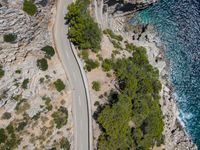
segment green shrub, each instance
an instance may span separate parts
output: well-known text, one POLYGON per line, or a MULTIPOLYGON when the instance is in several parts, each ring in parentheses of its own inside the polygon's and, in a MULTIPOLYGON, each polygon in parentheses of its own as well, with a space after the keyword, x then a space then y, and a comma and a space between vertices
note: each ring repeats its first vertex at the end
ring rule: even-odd
POLYGON ((63 137, 60 141, 60 148, 64 150, 70 150, 70 144, 68 140, 68 139, 63 137))
POLYGON ((40 59, 37 60, 37 65, 40 70, 45 71, 48 69, 48 64, 46 59, 44 58, 40 59))
POLYGON ((103 58, 101 54, 98 54, 96 55, 99 60, 99 61, 103 61, 103 58))
POLYGON ((116 40, 111 40, 112 45, 113 43, 114 48, 122 50, 123 49, 120 43, 115 41, 116 40))
POLYGON ((100 91, 101 87, 100 83, 97 81, 93 81, 92 84, 92 89, 96 91, 100 91))
POLYGON ((15 73, 20 74, 21 74, 21 69, 20 71, 19 69, 15 71, 15 73))
POLYGON ((106 76, 110 78, 111 76, 112 78, 112 74, 110 73, 106 73, 106 76))
POLYGON ((86 70, 90 72, 91 70, 99 67, 99 62, 97 60, 95 61, 91 59, 89 59, 84 62, 86 63, 85 68, 88 69, 86 70))
POLYGON ((42 84, 44 82, 45 78, 41 77, 39 80, 40 84, 42 84))
POLYGON ((30 108, 30 105, 27 101, 27 99, 20 99, 15 108, 17 114, 23 113, 24 112, 30 108))
POLYGON ((99 106, 100 105, 99 101, 95 101, 94 106, 99 106))
POLYGON ((29 81, 28 77, 27 79, 25 79, 22 83, 22 87, 23 89, 27 89, 29 81))
POLYGON ((7 138, 6 133, 5 135, 5 131, 2 127, 0 130, 0 145, 1 143, 5 143, 5 142, 7 138))
POLYGON ((4 37, 3 37, 5 42, 13 42, 17 39, 17 35, 11 33, 9 34, 5 34, 4 37))
POLYGON ((54 48, 52 46, 46 45, 48 46, 43 47, 41 50, 45 52, 46 57, 49 58, 53 57, 55 54, 54 48))
POLYGON ((54 83, 55 87, 58 92, 60 92, 65 89, 65 85, 61 79, 57 79, 54 83))
POLYGON ((123 39, 124 38, 120 35, 116 35, 112 30, 108 29, 107 29, 103 31, 103 33, 108 35, 113 39, 117 40, 118 41, 122 41, 123 39))
POLYGON ((10 134, 14 134, 15 130, 12 124, 9 124, 6 128, 6 129, 9 135, 10 134))
POLYGON ((12 113, 7 112, 3 113, 3 114, 1 118, 4 119, 10 119, 12 117, 11 114, 12 113))
POLYGON ((107 59, 103 60, 102 66, 103 70, 104 71, 108 72, 109 71, 112 69, 112 60, 110 59, 107 59))
POLYGON ((43 98, 41 99, 45 101, 46 109, 49 111, 51 111, 53 107, 51 104, 51 100, 50 97, 43 96, 45 97, 41 97, 43 98))
POLYGON ((19 123, 17 127, 17 131, 22 131, 25 127, 26 125, 27 127, 27 122, 25 121, 23 121, 19 123))
POLYGON ((86 61, 88 59, 89 55, 88 51, 87 50, 83 50, 83 52, 82 50, 80 54, 82 59, 86 61))
POLYGON ((32 16, 37 12, 37 8, 36 5, 35 5, 33 0, 24 0, 23 6, 23 10, 28 14, 31 16, 32 16))
POLYGON ((61 107, 57 110, 59 111, 57 111, 52 114, 52 116, 56 125, 56 128, 60 129, 61 128, 65 125, 67 124, 68 117, 68 113, 67 108, 66 108, 62 106, 59 106, 61 107))
POLYGON ((4 75, 5 73, 2 66, 0 64, 0 80, 4 75))

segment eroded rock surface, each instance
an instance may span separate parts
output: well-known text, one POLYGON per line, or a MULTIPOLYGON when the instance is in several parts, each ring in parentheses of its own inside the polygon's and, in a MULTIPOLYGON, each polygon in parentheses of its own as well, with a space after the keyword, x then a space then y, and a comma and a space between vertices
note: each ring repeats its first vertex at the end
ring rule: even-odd
POLYGON ((54 0, 34 0, 37 7, 37 12, 34 16, 30 16, 22 10, 23 4, 23 0, 2 0, 0 9, 0 64, 5 73, 3 77, 0 80, 0 128, 4 128, 11 124, 18 126, 18 123, 26 120, 27 125, 23 129, 22 131, 16 131, 17 136, 21 138, 20 142, 17 149, 36 149, 43 149, 47 148, 58 147, 60 139, 67 137, 71 143, 72 141, 72 125, 71 102, 71 98, 68 81, 61 63, 56 53, 51 59, 46 58, 48 65, 48 70, 44 71, 40 70, 37 65, 37 60, 45 57, 44 52, 40 50, 47 45, 53 46, 54 48, 52 30, 54 21, 56 5, 54 0), (60 106, 66 107, 68 110, 68 123, 60 129, 57 129, 52 117, 52 113, 58 110, 60 106), (57 79, 61 79, 64 83, 66 87, 62 92, 58 92, 53 84, 57 79), (13 42, 5 42, 3 36, 10 33, 16 35, 17 39, 13 42), (2 119, 2 115, 6 112, 10 113, 12 116, 8 119, 2 119), (22 85, 27 78, 28 80, 27 88, 23 88, 22 85), (22 109, 20 109, 22 104, 22 109))

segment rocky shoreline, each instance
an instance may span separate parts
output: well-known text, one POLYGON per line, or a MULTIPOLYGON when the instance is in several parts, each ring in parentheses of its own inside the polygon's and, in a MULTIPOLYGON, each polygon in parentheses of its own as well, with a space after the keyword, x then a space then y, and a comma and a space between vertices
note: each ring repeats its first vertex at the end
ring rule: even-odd
POLYGON ((179 114, 175 98, 173 95, 173 87, 170 81, 170 62, 164 58, 164 48, 160 40, 158 35, 152 26, 138 26, 132 27, 127 23, 134 14, 138 9, 136 6, 138 4, 140 9, 146 8, 148 4, 151 5, 157 1, 130 0, 128 1, 124 1, 120 3, 116 2, 114 5, 109 5, 109 0, 106 4, 104 1, 97 2, 98 9, 101 9, 106 7, 106 11, 102 11, 102 14, 98 14, 99 11, 96 12, 96 16, 101 16, 96 20, 101 26, 103 28, 111 28, 115 32, 122 35, 128 41, 138 46, 142 46, 146 48, 150 64, 158 69, 160 73, 160 80, 162 84, 161 97, 161 102, 160 100, 161 108, 163 113, 165 126, 164 132, 165 142, 165 149, 170 150, 196 150, 197 146, 193 143, 190 137, 186 132, 179 119, 179 114), (131 6, 135 6, 135 12, 134 10, 126 12, 127 11, 120 11, 119 6, 123 7, 123 2, 125 6, 126 5, 130 4, 131 6))
POLYGON ((142 33, 140 39, 138 40, 133 40, 132 42, 137 45, 141 46, 146 47, 149 60, 150 64, 158 69, 160 73, 160 80, 162 84, 161 97, 161 102, 160 100, 161 108, 163 113, 165 125, 164 133, 165 139, 165 148, 168 150, 193 150, 197 149, 196 145, 194 145, 190 137, 186 132, 179 119, 179 114, 175 98, 173 94, 173 87, 170 81, 170 63, 165 59, 164 54, 164 49, 155 30, 150 26, 148 26, 145 32, 142 33))

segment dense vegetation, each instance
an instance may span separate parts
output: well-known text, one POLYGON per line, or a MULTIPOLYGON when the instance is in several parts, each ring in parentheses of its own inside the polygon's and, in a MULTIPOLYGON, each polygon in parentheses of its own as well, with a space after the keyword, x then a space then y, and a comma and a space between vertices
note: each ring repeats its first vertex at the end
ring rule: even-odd
POLYGON ((61 79, 57 79, 54 83, 55 87, 58 92, 60 92, 65 89, 65 85, 61 79))
POLYGON ((161 89, 161 85, 158 79, 159 75, 158 70, 154 68, 149 64, 145 49, 142 47, 136 47, 132 44, 128 44, 127 49, 132 52, 132 57, 128 58, 124 58, 113 60, 112 65, 112 69, 113 69, 118 82, 116 86, 118 87, 118 92, 111 91, 108 97, 108 101, 109 103, 103 106, 99 106, 98 111, 94 115, 102 130, 102 134, 100 136, 98 140, 98 150, 126 150, 130 149, 143 150, 147 150, 151 147, 161 142, 162 138, 163 125, 162 114, 160 109, 159 100, 159 93, 161 89))
POLYGON ((23 6, 23 10, 28 14, 31 16, 32 16, 37 12, 37 8, 36 5, 35 5, 33 0, 24 0, 23 6))
POLYGON ((48 46, 43 47, 41 50, 45 52, 45 57, 50 59, 50 58, 54 56, 55 54, 54 48, 52 46, 46 45, 48 46))
POLYGON ((5 42, 13 42, 17 39, 17 35, 11 33, 9 34, 5 34, 3 37, 5 42))
POLYGON ((40 59, 37 60, 37 65, 40 70, 45 71, 48 69, 48 64, 46 59, 44 58, 40 59))
POLYGON ((20 143, 20 139, 18 135, 16 135, 15 127, 11 124, 9 124, 5 129, 1 128, 0 131, 0 149, 2 150, 6 150, 15 149, 18 145, 20 143))
POLYGON ((62 106, 57 110, 57 111, 52 114, 52 116, 56 125, 56 128, 60 129, 61 128, 65 125, 67 124, 68 117, 68 113, 67 108, 66 108, 62 106))
POLYGON ((69 25, 69 31, 68 35, 71 41, 81 49, 91 49, 96 52, 97 51, 100 49, 101 35, 101 31, 99 28, 97 23, 95 23, 87 10, 87 9, 89 2, 88 0, 82 0, 84 1, 78 0, 70 5, 69 4, 67 16, 65 17, 69 25))
POLYGON ((0 79, 3 77, 5 72, 4 71, 2 66, 0 64, 0 79))

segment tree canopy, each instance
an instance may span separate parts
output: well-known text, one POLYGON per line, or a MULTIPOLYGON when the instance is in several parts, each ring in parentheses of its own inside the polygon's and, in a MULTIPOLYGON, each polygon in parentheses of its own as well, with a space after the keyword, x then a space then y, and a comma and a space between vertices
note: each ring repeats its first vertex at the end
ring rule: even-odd
POLYGON ((74 3, 70 4, 68 8, 68 13, 67 13, 65 18, 70 26, 68 36, 73 43, 81 49, 92 49, 93 51, 97 51, 100 49, 101 35, 101 31, 98 26, 98 24, 94 22, 93 18, 92 18, 87 10, 88 5, 88 1, 87 0, 81 1, 79 0, 74 3))
POLYGON ((161 141, 162 134, 164 123, 163 125, 162 115, 159 103, 159 93, 161 89, 161 84, 158 78, 159 77, 158 70, 154 68, 149 64, 148 59, 146 55, 146 50, 142 47, 137 47, 133 46, 129 49, 132 53, 132 57, 128 58, 122 58, 114 60, 112 64, 112 69, 113 69, 118 81, 117 85, 119 88, 119 92, 115 92, 115 97, 112 92, 108 98, 109 103, 102 107, 100 111, 97 114, 97 121, 102 129, 102 133, 98 140, 98 150, 115 150, 120 149, 126 150, 130 149, 147 150, 151 147, 155 145, 155 143, 161 141))
POLYGON ((33 16, 37 11, 37 6, 35 5, 33 0, 25 0, 23 4, 23 10, 28 14, 31 16, 33 16))

